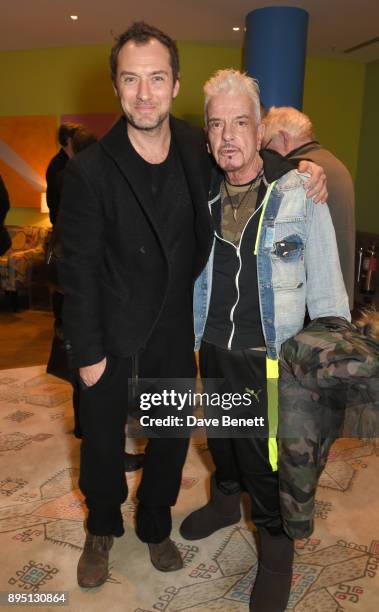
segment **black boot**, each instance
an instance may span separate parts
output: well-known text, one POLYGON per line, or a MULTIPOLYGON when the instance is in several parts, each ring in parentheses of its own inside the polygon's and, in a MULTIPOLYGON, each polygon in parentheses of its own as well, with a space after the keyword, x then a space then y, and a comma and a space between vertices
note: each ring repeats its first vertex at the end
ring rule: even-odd
POLYGON ((240 505, 240 491, 238 486, 233 487, 239 491, 226 494, 220 490, 213 475, 211 481, 211 497, 209 502, 203 507, 198 510, 193 512, 184 520, 179 529, 181 535, 184 539, 191 540, 201 539, 207 537, 219 529, 229 526, 238 522, 241 518, 240 505))
POLYGON ((291 586, 294 551, 294 541, 283 534, 273 536, 265 528, 259 528, 260 542, 258 560, 258 571, 251 595, 249 608, 250 612, 285 612, 289 598, 291 586))

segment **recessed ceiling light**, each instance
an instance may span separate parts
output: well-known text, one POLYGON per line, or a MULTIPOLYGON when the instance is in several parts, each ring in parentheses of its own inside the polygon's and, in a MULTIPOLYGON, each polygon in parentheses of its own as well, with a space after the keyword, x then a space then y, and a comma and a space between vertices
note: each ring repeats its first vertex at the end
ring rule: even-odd
POLYGON ((240 27, 235 26, 235 27, 232 28, 234 32, 235 31, 240 31, 240 27))
POLYGON ((76 15, 70 15, 70 18, 75 21, 78 20, 78 16, 76 15))

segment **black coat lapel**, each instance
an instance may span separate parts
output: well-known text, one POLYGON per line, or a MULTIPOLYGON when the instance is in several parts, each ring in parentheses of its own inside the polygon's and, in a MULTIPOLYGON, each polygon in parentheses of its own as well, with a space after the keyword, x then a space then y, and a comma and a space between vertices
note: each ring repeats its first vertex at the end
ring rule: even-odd
POLYGON ((211 170, 213 166, 212 159, 206 151, 205 140, 200 130, 189 126, 186 122, 170 117, 171 131, 177 147, 187 181, 196 217, 196 238, 198 244, 194 269, 195 276, 199 273, 206 262, 211 249, 213 237, 213 226, 208 207, 208 196, 210 185, 211 170))
POLYGON ((209 184, 209 165, 204 163, 205 155, 205 140, 204 143, 204 153, 202 156, 198 140, 192 142, 194 134, 189 126, 183 122, 171 117, 170 120, 171 131, 176 143, 186 177, 192 199, 195 209, 207 199, 209 184))
POLYGON ((127 180, 130 187, 151 223, 157 234, 163 249, 166 252, 160 220, 155 208, 151 188, 151 182, 142 164, 140 164, 138 158, 131 149, 132 146, 128 138, 125 119, 122 116, 106 135, 101 139, 100 144, 109 156, 113 158, 120 170, 127 180))

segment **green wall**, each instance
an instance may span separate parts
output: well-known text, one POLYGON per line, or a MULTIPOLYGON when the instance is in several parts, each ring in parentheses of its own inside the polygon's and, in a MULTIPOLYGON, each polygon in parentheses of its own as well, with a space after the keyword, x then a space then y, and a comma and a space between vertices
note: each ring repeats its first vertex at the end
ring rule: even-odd
POLYGON ((186 119, 198 125, 203 125, 203 94, 202 87, 205 82, 217 69, 224 68, 229 68, 242 69, 242 51, 238 48, 227 48, 200 44, 186 43, 178 43, 181 61, 181 90, 175 102, 173 111, 175 115, 186 119))
MULTIPOLYGON (((108 64, 109 46, 104 45, 0 52, 0 70, 2 77, 2 91, 8 94, 0 96, 0 116, 51 114, 63 114, 117 112, 119 107, 110 82, 108 64)), ((241 49, 188 43, 179 43, 181 60, 182 90, 175 104, 175 111, 178 116, 202 116, 202 84, 218 67, 230 67, 241 68, 241 49)))
POLYGON ((308 57, 306 65, 303 111, 310 116, 314 125, 317 138, 321 143, 343 161, 355 180, 356 174, 359 144, 360 125, 364 90, 365 65, 357 62, 324 58, 308 57))
POLYGON ((23 115, 92 113, 117 111, 118 105, 108 78, 108 63, 109 47, 105 45, 14 51, 0 52, 0 69, 2 77, 2 91, 8 93, 0 98, 0 115, 6 116, 23 115))
MULTIPOLYGON (((76 47, 0 52, 0 72, 2 76, 2 91, 7 94, 0 96, 0 116, 49 114, 102 113, 117 112, 118 105, 110 83, 108 65, 109 45, 91 45, 76 47)), ((304 94, 304 109, 313 119, 318 139, 344 161, 355 179, 357 170, 358 153, 363 147, 363 141, 359 144, 365 76, 365 66, 356 62, 343 60, 309 57, 307 61, 304 94)), ((202 84, 217 68, 226 67, 241 68, 241 49, 184 42, 179 44, 181 59, 181 90, 174 106, 174 114, 201 125, 203 112, 202 84)), ((378 68, 371 73, 373 84, 368 86, 371 92, 377 79, 378 68)), ((369 94, 365 98, 365 105, 370 105, 369 94)), ((11 211, 7 221, 11 222, 13 213, 11 211)))
POLYGON ((378 159, 379 127, 379 60, 366 65, 365 91, 363 103, 359 149, 357 178, 356 185, 357 207, 358 212, 357 219, 357 229, 379 234, 379 182, 378 159))

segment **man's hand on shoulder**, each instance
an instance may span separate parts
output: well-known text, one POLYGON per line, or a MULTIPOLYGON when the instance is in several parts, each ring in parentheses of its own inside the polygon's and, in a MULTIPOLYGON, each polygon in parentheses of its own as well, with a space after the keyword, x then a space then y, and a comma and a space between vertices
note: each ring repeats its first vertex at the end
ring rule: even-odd
POLYGON ((313 199, 315 203, 326 203, 328 196, 326 176, 323 168, 313 162, 303 160, 299 162, 298 170, 302 173, 308 173, 311 175, 304 185, 307 191, 306 196, 313 199))
POLYGON ((106 367, 107 359, 105 356, 101 361, 97 363, 92 365, 79 368, 79 373, 80 377, 86 386, 90 387, 96 384, 104 373, 106 367))

